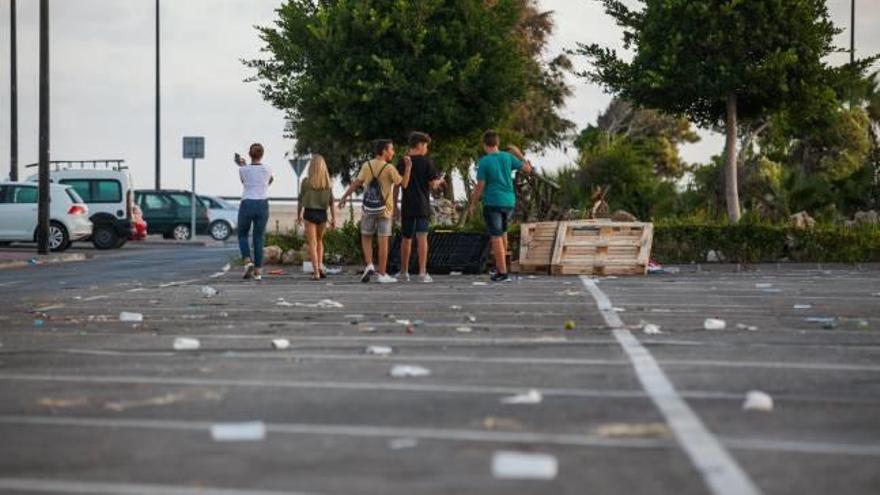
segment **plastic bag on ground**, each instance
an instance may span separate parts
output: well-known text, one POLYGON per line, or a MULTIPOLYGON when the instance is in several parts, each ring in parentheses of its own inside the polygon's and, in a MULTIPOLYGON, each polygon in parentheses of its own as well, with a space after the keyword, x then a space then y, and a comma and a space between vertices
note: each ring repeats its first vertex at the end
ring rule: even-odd
POLYGON ((757 390, 753 390, 748 392, 741 408, 746 411, 752 411, 769 412, 774 409, 774 402, 771 396, 764 392, 757 390))
POLYGON ((503 404, 519 404, 530 405, 539 404, 543 401, 543 396, 539 390, 535 389, 531 389, 526 393, 505 397, 499 401, 503 404))
POLYGON ((144 319, 141 313, 123 311, 120 313, 119 318, 120 322, 142 323, 144 319))
POLYGON ((266 428, 264 423, 259 421, 253 422, 231 423, 218 423, 211 426, 211 435, 214 441, 220 442, 227 441, 261 441, 265 439, 266 433, 266 428))
POLYGON ((707 318, 704 322, 704 329, 709 330, 724 330, 727 326, 725 321, 720 319, 711 318, 707 318))
POLYGON ((644 334, 651 335, 657 335, 662 333, 658 325, 654 324, 647 323, 642 326, 642 330, 644 334))
POLYGON ((497 479, 517 479, 548 480, 555 479, 558 473, 558 462, 556 457, 548 454, 511 451, 497 451, 493 453, 492 466, 492 476, 497 479))
POLYGON ((203 294, 205 298, 211 298, 217 295, 218 291, 212 287, 208 286, 203 286, 201 289, 201 293, 203 294))
POLYGON ((383 356, 392 354, 393 350, 390 346, 368 346, 365 350, 366 354, 383 356))
POLYGON ((289 348, 290 346, 290 341, 287 339, 276 339, 272 340, 272 347, 275 349, 280 350, 284 350, 289 348))
POLYGON ((422 377, 429 376, 431 373, 429 369, 415 365, 394 365, 390 371, 390 375, 395 378, 412 377, 422 377))
POLYGON ((182 351, 191 350, 198 350, 200 347, 200 342, 198 339, 182 337, 179 337, 174 340, 173 345, 174 350, 182 351))

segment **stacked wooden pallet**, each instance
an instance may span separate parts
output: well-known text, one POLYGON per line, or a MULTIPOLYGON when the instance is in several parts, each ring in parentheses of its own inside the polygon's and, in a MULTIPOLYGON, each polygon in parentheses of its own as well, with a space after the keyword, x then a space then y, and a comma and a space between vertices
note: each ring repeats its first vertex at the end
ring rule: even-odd
POLYGON ((628 222, 614 222, 599 220, 582 220, 578 221, 544 222, 521 225, 520 257, 517 266, 520 273, 550 273, 556 275, 646 275, 653 239, 653 227, 652 223, 628 222))

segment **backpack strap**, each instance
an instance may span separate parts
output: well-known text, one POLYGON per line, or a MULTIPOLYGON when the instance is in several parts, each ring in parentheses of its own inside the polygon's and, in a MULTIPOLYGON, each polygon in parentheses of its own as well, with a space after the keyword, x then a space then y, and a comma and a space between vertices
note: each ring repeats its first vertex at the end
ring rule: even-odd
POLYGON ((385 162, 379 172, 378 176, 374 173, 371 162, 368 162, 368 167, 373 178, 373 180, 377 180, 379 175, 380 177, 383 172, 388 165, 388 164, 389 163, 385 162))

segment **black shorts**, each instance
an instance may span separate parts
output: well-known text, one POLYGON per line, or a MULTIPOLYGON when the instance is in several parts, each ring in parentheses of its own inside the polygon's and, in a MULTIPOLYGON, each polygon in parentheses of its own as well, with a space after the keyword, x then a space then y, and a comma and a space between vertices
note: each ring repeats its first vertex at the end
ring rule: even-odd
POLYGON ((320 225, 325 224, 328 220, 327 209, 315 209, 305 208, 303 216, 304 220, 314 224, 320 225))
POLYGON ((427 235, 430 229, 430 220, 426 217, 403 217, 401 223, 401 233, 403 238, 410 239, 417 235, 427 235))

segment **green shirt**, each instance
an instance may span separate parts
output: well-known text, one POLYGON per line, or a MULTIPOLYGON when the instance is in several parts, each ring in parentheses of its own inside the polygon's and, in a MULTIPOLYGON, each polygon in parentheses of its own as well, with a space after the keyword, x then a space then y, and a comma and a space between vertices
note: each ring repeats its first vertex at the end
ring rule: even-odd
POLYGON ((477 171, 477 180, 486 182, 483 197, 483 205, 487 206, 511 208, 515 206, 516 198, 513 183, 513 172, 522 168, 523 163, 508 152, 499 151, 486 155, 479 160, 477 171))
POLYGON ((307 178, 303 180, 300 191, 298 205, 298 211, 302 211, 302 209, 310 209, 325 210, 330 207, 333 201, 332 189, 320 190, 316 190, 312 189, 307 178))

